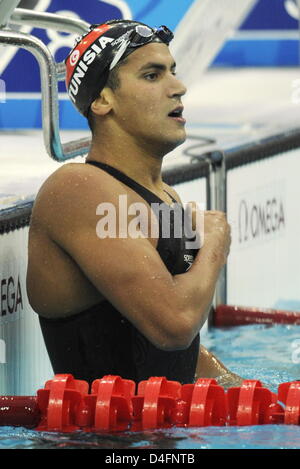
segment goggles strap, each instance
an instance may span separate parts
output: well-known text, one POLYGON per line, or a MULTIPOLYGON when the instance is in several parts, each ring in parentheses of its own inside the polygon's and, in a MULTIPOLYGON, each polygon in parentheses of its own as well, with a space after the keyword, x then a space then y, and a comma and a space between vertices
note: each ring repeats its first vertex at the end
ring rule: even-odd
POLYGON ((130 40, 124 40, 124 42, 120 44, 120 46, 116 54, 115 55, 113 60, 110 65, 109 70, 112 70, 118 63, 124 54, 126 50, 130 44, 130 40))
MULTIPOLYGON (((126 51, 129 46, 134 47, 138 47, 147 43, 150 42, 155 34, 155 30, 153 31, 149 28, 146 29, 152 34, 144 35, 142 33, 143 31, 137 27, 132 30, 126 33, 123 38, 119 38, 120 44, 119 48, 112 62, 111 62, 109 70, 111 70, 115 67, 122 57, 126 51), (138 42, 134 42, 134 38, 136 41, 138 42)), ((113 48, 114 43, 110 44, 113 48)))

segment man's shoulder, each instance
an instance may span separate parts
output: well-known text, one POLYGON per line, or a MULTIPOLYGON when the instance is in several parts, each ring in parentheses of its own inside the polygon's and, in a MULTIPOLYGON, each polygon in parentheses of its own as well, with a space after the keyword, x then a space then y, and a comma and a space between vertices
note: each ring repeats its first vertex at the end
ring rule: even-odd
POLYGON ((34 203, 32 219, 37 225, 46 227, 51 225, 55 226, 59 223, 60 227, 66 225, 70 226, 77 222, 81 223, 93 217, 98 204, 102 202, 114 202, 120 191, 120 182, 116 180, 109 175, 88 164, 82 163, 66 163, 54 172, 45 180, 38 193, 34 203))
POLYGON ((88 202, 89 201, 93 202, 95 198, 103 196, 109 197, 110 192, 113 195, 118 189, 120 183, 108 174, 90 165, 83 163, 67 163, 62 166, 51 174, 45 181, 38 192, 35 205, 52 205, 59 202, 61 206, 71 204, 73 205, 77 203, 80 207, 82 201, 88 202))
POLYGON ((78 194, 78 188, 87 190, 91 187, 91 183, 96 182, 102 178, 103 181, 103 176, 90 165, 83 163, 66 163, 61 166, 48 177, 43 184, 37 196, 45 195, 43 194, 50 192, 50 194, 58 196, 67 196, 70 192, 72 196, 78 194))

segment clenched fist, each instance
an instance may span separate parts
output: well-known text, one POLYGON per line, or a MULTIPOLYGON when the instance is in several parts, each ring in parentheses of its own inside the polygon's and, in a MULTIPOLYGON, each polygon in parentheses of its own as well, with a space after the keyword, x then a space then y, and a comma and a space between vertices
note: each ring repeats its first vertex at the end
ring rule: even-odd
POLYGON ((189 202, 187 205, 187 211, 192 220, 192 227, 193 231, 200 233, 202 240, 201 244, 202 248, 207 249, 212 253, 212 260, 219 260, 222 264, 225 264, 230 251, 231 239, 231 228, 227 221, 225 213, 220 211, 201 211, 196 202, 189 202))

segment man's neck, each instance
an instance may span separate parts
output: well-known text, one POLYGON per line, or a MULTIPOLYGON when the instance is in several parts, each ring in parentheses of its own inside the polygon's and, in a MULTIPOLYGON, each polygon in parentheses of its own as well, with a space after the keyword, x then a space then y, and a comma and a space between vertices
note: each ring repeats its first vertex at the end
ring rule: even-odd
POLYGON ((154 151, 142 147, 134 142, 124 142, 121 138, 117 141, 109 141, 104 138, 101 142, 99 138, 94 138, 92 142, 91 148, 87 157, 87 161, 93 160, 105 163, 118 169, 137 182, 150 190, 157 191, 163 190, 163 185, 161 172, 163 156, 158 157, 154 156, 154 151))

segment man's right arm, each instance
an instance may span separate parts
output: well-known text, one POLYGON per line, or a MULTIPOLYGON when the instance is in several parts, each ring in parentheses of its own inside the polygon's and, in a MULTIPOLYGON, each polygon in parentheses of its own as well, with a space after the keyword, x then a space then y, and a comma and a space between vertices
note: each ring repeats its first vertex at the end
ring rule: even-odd
MULTIPOLYGON (((92 172, 87 178, 71 170, 68 179, 70 187, 78 189, 69 190, 47 207, 49 237, 71 256, 85 275, 104 297, 158 348, 165 350, 175 350, 187 348, 194 338, 207 318, 208 312, 213 296, 218 275, 226 259, 229 247, 230 230, 223 213, 217 212, 207 212, 205 216, 205 237, 204 244, 188 272, 174 276, 169 273, 152 243, 146 238, 98 238, 96 231, 96 224, 99 219, 96 215, 96 208, 100 202, 108 202, 117 207, 119 191, 114 190, 114 183, 109 177, 109 187, 103 178, 101 189, 98 180, 92 172), (60 215, 58 224, 57 211, 58 207, 60 215)), ((63 186, 57 177, 56 187, 51 187, 51 194, 56 193, 58 187, 63 186)), ((116 219, 119 215, 117 208, 116 219)))

